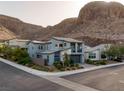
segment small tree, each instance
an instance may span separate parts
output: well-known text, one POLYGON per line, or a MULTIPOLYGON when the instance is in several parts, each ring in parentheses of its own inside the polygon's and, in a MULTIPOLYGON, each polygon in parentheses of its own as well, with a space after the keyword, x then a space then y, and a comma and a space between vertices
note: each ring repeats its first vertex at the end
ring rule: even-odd
POLYGON ((110 47, 111 48, 106 51, 105 50, 105 54, 110 58, 112 57, 114 59, 118 57, 122 57, 120 56, 124 55, 124 46, 118 46, 120 45, 116 46, 118 45, 114 45, 110 47))
POLYGON ((107 58, 105 51, 102 51, 101 56, 102 60, 103 59, 107 58))
POLYGON ((124 46, 120 46, 119 50, 120 52, 120 56, 123 56, 124 54, 124 46))
POLYGON ((115 57, 115 48, 113 47, 109 47, 111 48, 104 52, 106 53, 106 54, 109 58, 114 57, 115 57))
POLYGON ((30 62, 31 62, 31 60, 26 50, 22 50, 21 48, 12 48, 8 46, 4 45, 3 47, 0 47, 0 55, 3 55, 4 58, 12 60, 20 63, 20 64, 23 63, 21 64, 26 64, 30 62))
POLYGON ((70 66, 70 61, 68 56, 66 52, 64 55, 64 66, 66 66, 66 67, 70 66))

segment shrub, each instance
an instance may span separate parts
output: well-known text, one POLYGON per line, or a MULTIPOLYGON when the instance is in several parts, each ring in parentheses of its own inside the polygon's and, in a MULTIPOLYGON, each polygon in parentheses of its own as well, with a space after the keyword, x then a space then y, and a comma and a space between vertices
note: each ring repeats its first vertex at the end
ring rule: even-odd
POLYGON ((105 60, 97 60, 93 61, 88 59, 88 61, 86 61, 86 63, 95 65, 99 66, 97 65, 106 65, 107 64, 105 60))
POLYGON ((101 58, 105 59, 106 57, 106 55, 105 54, 101 54, 101 58))
POLYGON ((88 59, 87 58, 86 63, 90 64, 94 64, 94 62, 92 60, 88 59))
POLYGON ((71 68, 70 67, 66 67, 65 70, 71 70, 71 68))
POLYGON ((100 61, 94 61, 94 65, 100 66, 98 65, 100 65, 100 61))
POLYGON ((64 68, 63 67, 63 66, 62 62, 57 62, 57 61, 53 63, 54 66, 58 69, 64 68))
POLYGON ((35 64, 33 64, 32 68, 35 69, 43 71, 47 71, 48 73, 49 69, 49 68, 35 64))
POLYGON ((80 69, 85 67, 82 66, 79 67, 80 69))
POLYGON ((70 66, 70 62, 69 57, 66 52, 64 55, 64 66, 66 67, 70 66))
POLYGON ((58 62, 56 61, 52 64, 56 67, 57 67, 58 62))
POLYGON ((106 61, 104 61, 104 60, 99 63, 102 65, 106 65, 107 64, 106 61))
POLYGON ((75 67, 79 68, 79 64, 75 64, 75 67))
POLYGON ((73 60, 69 60, 70 62, 70 67, 74 67, 74 63, 73 60))
POLYGON ((61 71, 65 71, 65 68, 60 68, 62 69, 58 69, 61 71))
POLYGON ((74 70, 78 69, 75 67, 70 68, 73 70, 74 70))
POLYGON ((17 60, 16 56, 14 56, 12 55, 10 59, 14 61, 18 61, 17 60))
POLYGON ((22 59, 17 63, 24 65, 25 65, 31 62, 30 58, 28 57, 22 59))
POLYGON ((49 72, 53 72, 54 70, 54 68, 49 68, 49 72))

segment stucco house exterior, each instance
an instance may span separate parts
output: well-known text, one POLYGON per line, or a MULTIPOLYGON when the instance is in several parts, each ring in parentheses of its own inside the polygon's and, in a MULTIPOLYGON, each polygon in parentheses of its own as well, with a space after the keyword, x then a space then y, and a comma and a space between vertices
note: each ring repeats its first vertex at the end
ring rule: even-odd
POLYGON ((30 40, 18 39, 12 39, 5 41, 5 44, 10 46, 11 47, 17 47, 27 49, 27 45, 30 40))
POLYGON ((101 44, 99 45, 98 45, 94 47, 90 47, 85 45, 85 60, 89 59, 92 60, 102 60, 103 58, 101 56, 103 51, 105 51, 110 48, 111 44, 101 44))
POLYGON ((56 61, 63 61, 65 52, 67 54, 69 54, 67 55, 71 58, 70 59, 77 63, 84 63, 84 52, 83 48, 84 44, 83 45, 82 41, 76 40, 71 38, 57 37, 53 37, 47 42, 42 42, 42 41, 38 43, 36 43, 32 42, 28 44, 28 52, 30 56, 30 57, 35 58, 42 58, 45 62, 46 63, 49 65, 51 65, 56 61), (39 46, 42 46, 42 50, 39 50, 39 46), (34 47, 34 50, 32 50, 33 48, 30 48, 33 46, 34 47), (32 55, 33 54, 35 55, 32 55))
POLYGON ((41 58, 42 57, 41 53, 45 51, 49 50, 50 47, 49 46, 50 42, 46 42, 33 40, 34 41, 30 41, 27 46, 28 48, 28 52, 30 57, 33 58, 41 58))

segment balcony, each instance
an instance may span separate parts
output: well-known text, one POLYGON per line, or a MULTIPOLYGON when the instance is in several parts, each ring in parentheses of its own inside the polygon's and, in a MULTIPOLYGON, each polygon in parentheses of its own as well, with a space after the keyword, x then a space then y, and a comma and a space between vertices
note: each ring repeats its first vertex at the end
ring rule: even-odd
POLYGON ((71 43, 71 52, 74 53, 82 53, 82 43, 71 43))
POLYGON ((72 53, 76 53, 76 50, 75 49, 71 49, 71 50, 72 53))
POLYGON ((78 49, 77 52, 82 53, 82 49, 78 49))

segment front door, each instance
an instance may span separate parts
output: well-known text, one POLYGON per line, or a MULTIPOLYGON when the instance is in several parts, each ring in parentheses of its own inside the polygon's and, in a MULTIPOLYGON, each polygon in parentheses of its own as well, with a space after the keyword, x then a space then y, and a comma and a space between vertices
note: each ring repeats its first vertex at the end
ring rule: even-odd
POLYGON ((60 52, 55 52, 54 57, 54 61, 60 61, 60 52))

